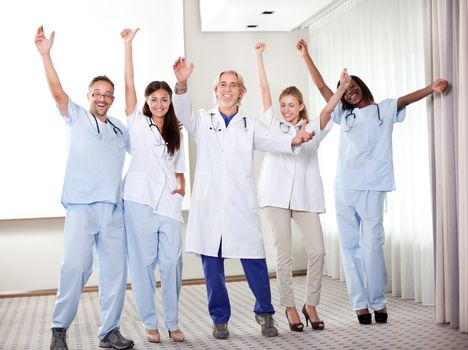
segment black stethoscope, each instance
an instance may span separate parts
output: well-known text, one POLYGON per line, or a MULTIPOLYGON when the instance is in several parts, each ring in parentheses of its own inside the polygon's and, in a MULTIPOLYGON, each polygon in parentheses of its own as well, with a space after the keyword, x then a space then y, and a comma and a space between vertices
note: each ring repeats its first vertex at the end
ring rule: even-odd
MULTIPOLYGON (((211 123, 211 127, 210 125, 209 130, 212 130, 216 132, 220 132, 222 130, 219 126, 220 123, 219 120, 216 120, 216 126, 214 126, 214 122, 213 121, 215 118, 216 113, 210 113, 211 123)), ((248 131, 247 130, 247 124, 246 117, 241 117, 243 118, 244 130, 248 131)))
POLYGON ((164 149, 162 151, 161 157, 163 157, 167 159, 167 160, 171 160, 173 158, 172 157, 167 150, 167 143, 162 136, 162 135, 159 128, 155 123, 154 125, 152 118, 148 116, 146 116, 148 119, 148 124, 152 134, 155 140, 155 146, 159 147, 164 145, 164 149), (153 129, 155 127, 158 133, 159 137, 157 137, 156 133, 153 129))
MULTIPOLYGON (((121 129, 114 124, 110 119, 106 118, 105 123, 109 123, 113 128, 113 130, 116 135, 119 133, 123 138, 123 133, 121 129)), ((99 139, 102 139, 103 136, 102 136, 97 120, 97 118, 91 113, 95 121, 95 123, 99 139)))
MULTIPOLYGON (((356 125, 355 124, 356 116, 354 112, 353 112, 356 107, 354 108, 353 108, 351 112, 346 115, 345 118, 346 125, 348 129, 343 131, 347 132, 351 131, 356 125), (352 120, 351 118, 352 116, 352 120)), ((374 103, 372 104, 375 105, 377 109, 377 124, 379 127, 382 126, 383 122, 380 115, 380 109, 378 104, 374 103)))

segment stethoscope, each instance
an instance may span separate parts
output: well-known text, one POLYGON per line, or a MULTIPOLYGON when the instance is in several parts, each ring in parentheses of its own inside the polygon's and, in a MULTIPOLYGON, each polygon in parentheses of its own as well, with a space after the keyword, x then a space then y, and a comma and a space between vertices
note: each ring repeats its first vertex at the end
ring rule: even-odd
MULTIPOLYGON (((355 124, 356 116, 354 112, 354 109, 357 107, 353 108, 351 112, 346 115, 345 118, 346 125, 348 129, 343 131, 347 132, 351 131, 356 125, 355 124), (349 120, 351 119, 351 118, 352 117, 351 123, 349 120)), ((375 105, 377 109, 377 124, 379 127, 382 126, 383 122, 380 115, 380 109, 378 104, 374 103, 372 104, 375 105)))
MULTIPOLYGON (((211 125, 208 130, 212 130, 216 132, 220 132, 222 130, 219 126, 220 123, 219 120, 216 120, 216 126, 214 126, 214 121, 212 120, 216 119, 215 116, 216 114, 211 112, 210 115, 211 121, 211 125)), ((243 119, 243 127, 246 132, 247 130, 247 124, 246 117, 242 117, 243 119)))
POLYGON ((162 152, 161 157, 165 157, 168 160, 172 159, 172 157, 167 150, 167 143, 163 138, 160 131, 159 127, 155 124, 153 122, 152 118, 148 116, 146 116, 148 119, 148 124, 152 134, 155 140, 155 146, 159 147, 163 146, 164 147, 162 152), (157 133, 157 135, 155 130, 152 129, 156 127, 157 133), (159 137, 156 136, 159 135, 159 137))
POLYGON ((291 125, 287 124, 284 122, 279 122, 279 127, 281 132, 285 133, 289 133, 292 127, 296 129, 296 131, 300 130, 301 126, 295 125, 291 125))
MULTIPOLYGON (((113 123, 110 119, 106 118, 105 123, 109 123, 113 128, 113 130, 116 135, 117 135, 119 132, 123 139, 123 134, 122 130, 113 123)), ((95 121, 95 123, 98 135, 98 138, 102 140, 103 136, 101 133, 98 122, 97 123, 97 118, 91 113, 95 121)))

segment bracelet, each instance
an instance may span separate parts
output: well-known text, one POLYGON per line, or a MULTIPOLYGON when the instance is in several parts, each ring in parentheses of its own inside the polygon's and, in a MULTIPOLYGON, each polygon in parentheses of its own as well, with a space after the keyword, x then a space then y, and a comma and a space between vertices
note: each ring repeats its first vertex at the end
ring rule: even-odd
POLYGON ((181 86, 176 83, 175 85, 175 89, 178 90, 183 91, 187 90, 187 85, 181 86))

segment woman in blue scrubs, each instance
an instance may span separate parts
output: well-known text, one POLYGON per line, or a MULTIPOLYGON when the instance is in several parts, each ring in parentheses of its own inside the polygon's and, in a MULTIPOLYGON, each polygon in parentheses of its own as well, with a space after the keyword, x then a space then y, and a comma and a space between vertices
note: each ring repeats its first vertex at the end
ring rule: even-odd
MULTIPOLYGON (((383 223, 384 204, 386 193, 395 190, 392 151, 392 133, 394 123, 403 121, 405 117, 405 107, 434 93, 444 93, 449 83, 445 80, 439 79, 421 89, 395 99, 388 99, 376 103, 371 92, 364 82, 356 76, 351 75, 352 80, 341 100, 332 115, 334 122, 341 125, 338 163, 335 184, 335 201, 337 222, 349 299, 360 323, 369 324, 373 321, 369 308, 375 311, 375 322, 386 323, 388 315, 386 307, 387 301, 384 293, 387 277, 383 247, 385 237, 383 223)), ((327 102, 333 96, 333 92, 325 83, 307 50, 306 44, 302 39, 297 46, 317 87, 327 102)))

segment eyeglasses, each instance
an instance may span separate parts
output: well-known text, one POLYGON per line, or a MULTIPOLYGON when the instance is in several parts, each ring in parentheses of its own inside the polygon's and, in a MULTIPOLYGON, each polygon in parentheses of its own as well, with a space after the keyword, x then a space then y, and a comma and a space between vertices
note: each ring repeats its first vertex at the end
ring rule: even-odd
POLYGON ((103 93, 100 91, 94 91, 90 93, 93 98, 99 99, 101 96, 105 99, 112 99, 114 96, 111 94, 107 93, 103 93))

